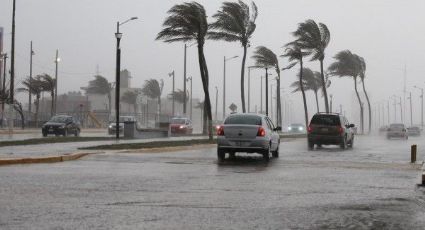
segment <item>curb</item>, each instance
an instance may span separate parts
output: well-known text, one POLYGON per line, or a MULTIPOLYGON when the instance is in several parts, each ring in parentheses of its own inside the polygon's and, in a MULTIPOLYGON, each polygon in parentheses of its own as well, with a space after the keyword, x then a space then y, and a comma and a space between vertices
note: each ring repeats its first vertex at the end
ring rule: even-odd
POLYGON ((0 159, 0 166, 8 165, 21 164, 25 164, 46 163, 54 163, 68 161, 76 160, 85 156, 92 154, 93 153, 76 153, 78 154, 74 154, 57 156, 40 157, 34 158, 27 158, 7 159, 0 159))

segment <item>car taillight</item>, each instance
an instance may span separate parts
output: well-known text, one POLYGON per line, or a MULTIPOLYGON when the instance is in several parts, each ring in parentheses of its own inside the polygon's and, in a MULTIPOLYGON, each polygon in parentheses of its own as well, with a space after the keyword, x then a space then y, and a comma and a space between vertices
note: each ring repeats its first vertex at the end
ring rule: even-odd
POLYGON ((310 126, 309 125, 307 130, 309 134, 310 133, 313 131, 313 128, 310 126))
POLYGON ((266 133, 264 128, 260 126, 257 133, 257 136, 263 137, 267 134, 266 133))
POLYGON ((344 133, 344 129, 340 126, 338 129, 339 134, 343 134, 344 133))
POLYGON ((222 126, 218 126, 217 131, 217 136, 224 136, 224 127, 222 126))

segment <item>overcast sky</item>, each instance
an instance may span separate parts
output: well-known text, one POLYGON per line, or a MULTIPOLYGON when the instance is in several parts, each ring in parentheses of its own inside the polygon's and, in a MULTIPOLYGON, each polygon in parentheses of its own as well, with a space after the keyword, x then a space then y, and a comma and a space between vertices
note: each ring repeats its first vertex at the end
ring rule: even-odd
MULTIPOLYGON (((133 74, 132 87, 141 87, 145 80, 151 78, 163 78, 165 82, 165 92, 171 92, 171 81, 167 74, 173 70, 176 70, 176 88, 183 88, 183 43, 168 44, 155 40, 156 34, 160 31, 168 9, 183 1, 167 0, 83 0, 17 0, 16 23, 16 72, 18 84, 29 72, 29 49, 31 39, 34 44, 34 74, 46 73, 54 75, 54 52, 58 48, 61 60, 59 68, 59 93, 78 90, 88 82, 96 72, 98 64, 100 74, 113 81, 115 64, 115 23, 136 15, 140 19, 121 26, 122 38, 122 69, 127 69, 133 74)), ((365 58, 367 65, 367 87, 374 104, 394 94, 402 95, 403 85, 403 67, 407 64, 407 89, 414 92, 414 104, 419 105, 419 92, 413 89, 413 85, 425 86, 425 79, 423 75, 425 56, 425 22, 424 18, 425 0, 299 0, 295 1, 277 0, 257 0, 259 15, 257 21, 257 28, 253 36, 248 54, 249 58, 256 46, 263 45, 271 49, 279 55, 283 53, 282 45, 293 40, 291 33, 297 28, 297 24, 309 18, 326 24, 331 31, 331 41, 326 51, 325 68, 333 61, 333 57, 337 52, 347 49, 365 58)), ((206 41, 205 51, 211 78, 211 89, 218 85, 220 98, 222 94, 223 56, 243 55, 240 43, 229 43, 213 41, 206 41)), ((334 95, 334 108, 343 103, 349 117, 351 113, 350 107, 358 105, 352 103, 354 85, 352 79, 340 79, 334 78, 329 92, 334 95)), ((227 103, 235 102, 240 109, 240 74, 241 58, 228 62, 227 69, 228 82, 227 103)), ((5 50, 10 54, 12 0, 1 0, 0 5, 0 24, 5 30, 5 50)), ((191 46, 188 50, 188 76, 194 76, 194 97, 202 96, 196 48, 191 46)), ((257 70, 252 72, 253 90, 251 107, 259 103, 259 77, 264 72, 257 70)), ((297 68, 282 73, 282 83, 286 92, 290 92, 289 86, 296 78, 297 68)), ((220 7, 223 1, 203 0, 198 2, 204 5, 210 18, 220 7)), ((301 110, 301 94, 290 94, 299 114, 301 110)), ((316 112, 313 95, 308 96, 310 113, 316 112)), ((319 70, 319 62, 309 62, 305 64, 315 70, 319 70)), ((284 66, 289 63, 281 57, 279 65, 284 66)), ((247 65, 253 64, 253 59, 247 58, 247 65)), ((219 98, 219 109, 222 102, 219 98)), ((216 97, 212 94, 212 101, 216 97)))

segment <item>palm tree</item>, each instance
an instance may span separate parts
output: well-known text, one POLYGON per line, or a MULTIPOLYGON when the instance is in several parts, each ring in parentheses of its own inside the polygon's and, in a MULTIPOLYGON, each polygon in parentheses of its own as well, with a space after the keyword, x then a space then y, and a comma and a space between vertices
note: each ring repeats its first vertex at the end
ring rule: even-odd
POLYGON ((368 104, 368 112, 369 117, 368 122, 368 133, 372 132, 371 131, 372 123, 372 114, 370 101, 366 90, 365 87, 364 81, 366 76, 366 64, 364 58, 361 57, 357 55, 355 55, 358 59, 358 61, 360 65, 360 69, 359 78, 361 79, 363 90, 364 93, 368 104))
POLYGON ((186 101, 187 102, 189 98, 188 94, 187 92, 185 97, 184 92, 184 91, 180 89, 179 89, 175 91, 174 92, 169 94, 168 97, 170 99, 172 99, 174 95, 174 99, 179 103, 182 104, 186 101))
POLYGON ((148 79, 150 80, 146 80, 141 90, 143 94, 152 99, 157 99, 158 107, 157 112, 158 118, 159 120, 159 116, 161 113, 161 97, 163 89, 164 83, 162 79, 161 79, 159 83, 156 79, 148 79))
POLYGON ((292 34, 296 37, 296 41, 298 45, 302 50, 306 50, 312 56, 311 61, 319 60, 321 73, 323 95, 325 100, 325 106, 326 112, 329 112, 329 106, 327 92, 323 67, 323 61, 325 57, 325 50, 328 45, 330 41, 330 32, 325 24, 321 23, 317 24, 315 21, 311 19, 299 24, 297 30, 292 34))
POLYGON ((250 44, 250 39, 256 28, 255 22, 258 15, 258 9, 253 1, 251 7, 240 0, 237 2, 224 2, 220 10, 212 17, 216 19, 215 23, 210 24, 210 29, 213 30, 208 33, 208 38, 214 40, 223 40, 229 42, 240 42, 244 50, 241 71, 241 90, 242 110, 244 114, 246 111, 245 105, 244 82, 245 65, 247 50, 250 44))
POLYGON ((52 117, 55 110, 54 105, 54 104, 56 80, 47 74, 42 74, 44 75, 38 75, 41 81, 41 83, 42 91, 49 92, 52 100, 51 101, 51 115, 52 117))
POLYGON ((113 88, 111 83, 104 77, 100 75, 95 75, 94 78, 96 79, 89 81, 88 88, 85 88, 87 94, 95 94, 106 95, 108 99, 108 110, 109 116, 111 113, 112 97, 111 92, 113 88))
POLYGON ((344 50, 336 54, 334 58, 336 61, 330 65, 328 69, 331 76, 348 77, 353 77, 355 90, 359 104, 360 108, 360 121, 362 135, 364 133, 363 104, 359 95, 357 87, 357 78, 360 74, 362 70, 362 67, 360 62, 358 56, 352 53, 348 50, 344 50))
POLYGON ((280 69, 278 59, 276 54, 269 49, 263 46, 258 46, 260 47, 257 47, 252 58, 255 59, 256 64, 255 65, 259 67, 266 68, 274 68, 277 74, 277 82, 276 86, 277 98, 277 117, 276 121, 278 125, 282 123, 281 112, 280 91, 280 69))
POLYGON ((163 24, 163 29, 157 36, 156 40, 163 40, 168 43, 181 41, 183 42, 196 41, 198 46, 198 59, 203 88, 205 96, 205 108, 208 119, 209 140, 213 140, 212 125, 212 120, 211 103, 209 93, 209 75, 206 61, 204 53, 204 47, 205 39, 208 29, 207 16, 204 7, 200 4, 196 2, 191 2, 189 3, 177 4, 168 11, 169 16, 168 16, 163 24))
POLYGON ((39 105, 41 103, 39 103, 41 96, 42 91, 43 93, 42 81, 39 76, 34 77, 36 78, 32 78, 30 79, 29 77, 25 79, 22 83, 24 87, 23 88, 19 88, 18 87, 17 92, 29 92, 35 95, 35 106, 36 110, 34 115, 34 119, 36 123, 36 127, 38 127, 38 123, 39 105))
POLYGON ((299 81, 299 86, 302 93, 304 107, 305 117, 305 123, 307 128, 308 126, 308 120, 309 116, 308 115, 308 111, 305 93, 303 81, 303 58, 307 53, 303 51, 297 43, 298 42, 291 42, 286 45, 285 53, 281 56, 283 57, 287 57, 289 61, 289 62, 298 63, 300 64, 299 81))
POLYGON ((133 91, 127 91, 121 96, 121 100, 125 103, 132 105, 134 110, 135 116, 137 113, 137 101, 138 93, 133 91))

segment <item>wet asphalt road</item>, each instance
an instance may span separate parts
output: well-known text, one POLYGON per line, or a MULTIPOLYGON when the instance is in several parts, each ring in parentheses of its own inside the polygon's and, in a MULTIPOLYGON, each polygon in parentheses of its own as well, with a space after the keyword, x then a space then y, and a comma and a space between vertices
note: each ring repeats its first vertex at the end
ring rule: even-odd
MULTIPOLYGON (((216 151, 214 146, 197 147, 171 152, 139 153, 135 152, 98 154, 77 161, 54 164, 44 164, 0 167, 0 229, 425 229, 425 189, 415 186, 419 181, 419 167, 408 164, 410 144, 424 142, 424 138, 388 141, 381 137, 357 137, 354 149, 343 151, 336 147, 327 147, 308 152, 304 138, 281 143, 281 157, 264 164, 260 156, 243 154, 219 164, 216 159, 216 151)), ((418 159, 423 159, 425 155, 420 145, 418 159)))

